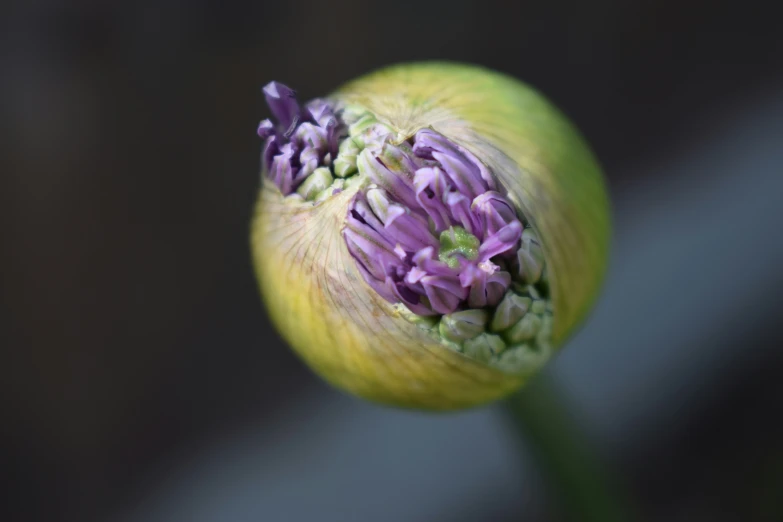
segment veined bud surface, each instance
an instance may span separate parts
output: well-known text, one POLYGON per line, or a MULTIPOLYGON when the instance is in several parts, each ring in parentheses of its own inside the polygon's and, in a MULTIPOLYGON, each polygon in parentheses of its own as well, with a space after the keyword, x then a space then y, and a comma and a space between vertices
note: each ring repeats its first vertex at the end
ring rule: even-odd
POLYGON ((262 185, 252 229, 252 250, 261 291, 274 324, 304 361, 332 384, 366 398, 388 404, 431 409, 458 409, 488 402, 516 390, 551 357, 590 310, 605 271, 610 231, 608 203, 600 170, 586 145, 571 124, 539 94, 514 79, 476 67, 456 64, 428 63, 393 66, 349 83, 329 97, 301 104, 289 87, 273 81, 263 89, 274 118, 260 122, 262 185))

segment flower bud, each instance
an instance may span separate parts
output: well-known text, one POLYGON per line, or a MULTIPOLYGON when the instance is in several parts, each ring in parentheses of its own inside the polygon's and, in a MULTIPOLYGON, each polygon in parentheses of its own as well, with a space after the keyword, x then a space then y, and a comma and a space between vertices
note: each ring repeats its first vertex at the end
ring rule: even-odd
POLYGON ((521 318, 520 320, 511 327, 505 335, 505 338, 511 343, 519 343, 531 340, 535 338, 541 327, 542 321, 540 316, 533 313, 530 313, 521 318))
POLYGON ((261 166, 263 184, 253 225, 252 250, 261 291, 274 324, 304 361, 332 384, 364 397, 389 404, 432 409, 456 409, 484 403, 511 393, 544 364, 584 318, 591 307, 605 270, 609 233, 608 206, 601 175, 591 153, 569 122, 535 91, 510 78, 475 67, 450 64, 414 64, 388 68, 350 83, 329 97, 300 105, 290 88, 273 81, 263 89, 273 117, 260 123, 256 133, 263 140, 261 166))
POLYGON ((463 353, 472 358, 481 362, 488 363, 496 356, 497 356, 505 350, 506 346, 502 339, 496 335, 485 333, 484 332, 472 339, 465 341, 463 348, 463 353))
POLYGON ((518 272, 520 280, 528 284, 534 284, 540 280, 544 266, 544 257, 542 248, 535 235, 530 229, 526 229, 522 234, 522 244, 517 253, 518 272))
POLYGON ((296 192, 306 200, 311 201, 315 199, 317 195, 328 188, 333 183, 333 178, 331 173, 328 168, 321 167, 314 170, 312 174, 300 185, 296 192))
POLYGON ((519 320, 523 318, 528 311, 532 302, 529 297, 523 297, 509 290, 495 311, 490 328, 494 332, 501 332, 516 324, 519 320))
POLYGON ((488 317, 488 313, 484 310, 466 310, 445 315, 440 319, 439 328, 440 335, 445 339, 454 343, 459 344, 463 342, 474 338, 484 332, 488 317))
POLYGON ((334 172, 336 176, 343 178, 348 176, 357 172, 357 155, 360 150, 359 146, 350 138, 344 140, 339 146, 337 157, 334 161, 334 172))

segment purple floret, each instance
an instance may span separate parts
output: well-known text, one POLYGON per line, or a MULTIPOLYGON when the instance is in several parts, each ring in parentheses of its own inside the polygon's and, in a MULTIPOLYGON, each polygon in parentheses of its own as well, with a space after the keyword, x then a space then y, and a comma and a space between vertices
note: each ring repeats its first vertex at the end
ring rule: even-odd
POLYGON ((290 136, 297 124, 300 118, 300 108, 295 97, 294 91, 281 83, 273 81, 266 85, 263 89, 267 103, 273 115, 285 130, 284 134, 290 136))
POLYGON ((360 164, 375 186, 358 194, 351 204, 344 234, 349 249, 367 283, 389 302, 403 304, 416 314, 428 316, 451 313, 464 308, 494 307, 499 303, 511 281, 510 273, 503 268, 519 246, 523 227, 510 202, 497 191, 490 173, 474 156, 434 131, 422 129, 412 138, 412 148, 398 147, 386 142, 376 154, 367 149, 362 152, 360 164), (478 251, 473 259, 458 255, 458 262, 451 266, 439 259, 440 233, 459 226, 479 241, 478 251))
POLYGON ((346 135, 346 128, 336 115, 333 104, 323 100, 316 99, 301 107, 297 101, 293 90, 278 82, 271 82, 262 89, 276 123, 269 119, 264 120, 258 125, 257 135, 265 141, 261 161, 263 174, 273 181, 284 195, 289 195, 318 167, 327 165, 336 155, 340 139, 346 135))

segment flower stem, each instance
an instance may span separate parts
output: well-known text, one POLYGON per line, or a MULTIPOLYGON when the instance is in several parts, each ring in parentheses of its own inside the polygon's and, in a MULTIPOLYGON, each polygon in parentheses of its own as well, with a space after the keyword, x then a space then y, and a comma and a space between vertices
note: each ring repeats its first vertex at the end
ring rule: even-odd
POLYGON ((620 495, 615 481, 592 447, 555 384, 547 375, 540 375, 528 384, 525 389, 511 396, 506 402, 511 423, 521 442, 526 444, 552 490, 560 511, 572 522, 628 522, 635 520, 624 496, 620 495))

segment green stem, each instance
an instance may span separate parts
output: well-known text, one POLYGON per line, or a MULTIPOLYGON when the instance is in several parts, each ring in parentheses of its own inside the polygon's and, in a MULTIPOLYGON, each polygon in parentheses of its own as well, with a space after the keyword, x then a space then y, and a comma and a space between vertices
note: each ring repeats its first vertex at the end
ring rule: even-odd
POLYGON ((570 522, 629 522, 634 520, 623 496, 618 494, 616 483, 611 477, 607 468, 594 451, 555 385, 546 375, 540 375, 521 391, 511 396, 506 402, 514 428, 530 450, 545 478, 551 485, 559 510, 563 511, 570 522))

